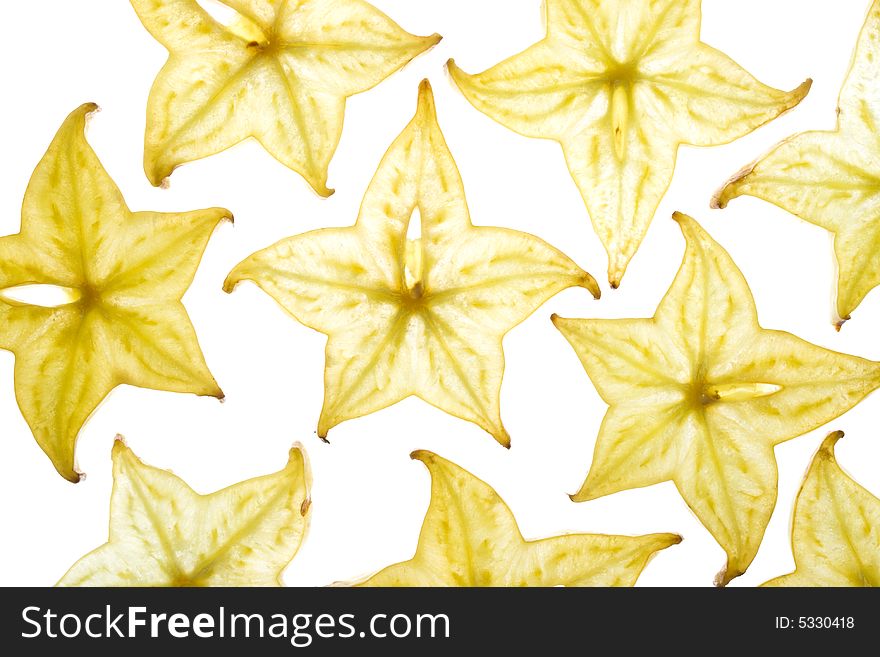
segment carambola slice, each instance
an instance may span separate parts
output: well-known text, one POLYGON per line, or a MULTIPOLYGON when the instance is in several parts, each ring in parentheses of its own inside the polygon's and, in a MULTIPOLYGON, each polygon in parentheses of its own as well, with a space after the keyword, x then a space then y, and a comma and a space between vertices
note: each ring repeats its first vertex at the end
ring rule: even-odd
POLYGON ((792 545, 796 566, 795 572, 767 581, 763 586, 828 587, 880 587, 880 500, 850 478, 840 467, 835 457, 834 449, 844 432, 836 431, 829 434, 814 457, 796 500, 792 528, 792 545))
POLYGON ((529 234, 507 229, 472 225, 459 173, 438 125, 430 84, 422 82, 416 115, 385 155, 365 195, 354 227, 317 230, 284 240, 247 258, 230 273, 224 288, 231 292, 242 280, 252 280, 301 323, 327 335, 324 403, 317 432, 322 439, 338 423, 380 410, 413 394, 457 417, 476 423, 506 447, 510 440, 500 418, 499 396, 504 365, 502 337, 553 295, 569 286, 583 286, 599 297, 596 281, 558 250, 529 234), (407 238, 410 221, 420 221, 421 238, 407 238))
POLYGON ((346 98, 371 88, 439 41, 440 35, 420 37, 408 33, 365 0, 221 0, 238 14, 238 20, 227 26, 217 21, 194 0, 130 0, 145 27, 171 54, 155 81, 148 102, 144 161, 145 171, 152 184, 160 185, 178 165, 216 154, 252 136, 277 160, 302 175, 319 195, 328 196, 334 192, 326 186, 329 163, 341 137, 346 98))
POLYGON ((77 434, 92 412, 113 388, 121 384, 222 398, 223 394, 208 369, 181 298, 192 282, 210 236, 219 222, 232 217, 227 210, 217 208, 184 213, 130 212, 122 196, 84 137, 86 118, 98 108, 90 103, 74 111, 66 120, 33 174, 24 199, 20 234, 0 238, 0 347, 15 354, 15 390, 18 404, 37 441, 62 476, 75 483, 80 479, 73 460, 77 434), (28 297, 15 288, 36 285, 64 288, 68 302, 49 307, 24 303, 28 297))
POLYGON ((546 37, 524 51, 479 74, 468 75, 449 60, 449 72, 467 99, 480 111, 521 135, 558 141, 609 259, 608 280, 616 288, 645 234, 662 197, 671 182, 679 144, 708 146, 726 143, 744 135, 796 105, 809 91, 810 80, 788 93, 764 85, 722 53, 700 41, 701 0, 546 0, 546 37))
POLYGON ((281 574, 298 550, 307 530, 310 504, 309 490, 311 480, 304 451, 298 446, 291 449, 286 467, 279 472, 245 481, 208 495, 199 495, 179 478, 168 471, 146 465, 118 438, 112 450, 113 482, 110 511, 110 535, 107 543, 81 558, 57 583, 61 586, 280 586, 281 574))
POLYGON ((574 500, 586 501, 624 490, 672 480, 685 501, 727 553, 727 564, 716 580, 721 586, 744 572, 755 556, 776 501, 777 473, 773 446, 814 429, 844 413, 880 385, 880 364, 815 346, 788 333, 761 328, 748 284, 726 251, 690 217, 675 214, 687 243, 682 265, 652 319, 554 319, 555 324, 571 344, 603 400, 610 406, 601 426, 589 475, 574 500))
POLYGON ((677 534, 654 534, 634 537, 590 534, 570 534, 535 540, 524 540, 511 510, 491 487, 459 466, 430 452, 417 450, 411 457, 426 464, 431 476, 431 500, 423 524, 415 556, 410 560, 387 567, 357 586, 632 586, 652 556, 657 552, 681 541, 677 534))
POLYGON ((875 0, 860 35, 849 71, 840 93, 837 110, 838 122, 834 131, 813 131, 797 134, 779 143, 766 155, 739 171, 712 199, 713 207, 723 208, 734 198, 745 195, 761 198, 807 221, 833 233, 837 269, 836 322, 839 329, 870 291, 880 283, 880 133, 877 128, 880 117, 880 80, 877 75, 880 58, 880 0, 875 0))

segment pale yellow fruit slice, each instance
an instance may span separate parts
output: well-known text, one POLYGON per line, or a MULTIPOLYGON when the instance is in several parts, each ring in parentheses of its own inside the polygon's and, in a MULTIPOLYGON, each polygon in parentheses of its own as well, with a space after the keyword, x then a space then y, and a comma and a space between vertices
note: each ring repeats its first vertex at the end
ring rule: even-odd
POLYGON ((571 174, 578 186, 595 229, 609 256, 609 283, 616 288, 641 242, 672 177, 679 144, 706 146, 724 144, 746 134, 799 103, 809 90, 810 80, 788 93, 763 85, 724 54, 700 41, 700 0, 546 0, 547 33, 543 40, 480 74, 468 75, 449 60, 449 72, 467 99, 480 111, 521 135, 557 140, 561 145, 571 174))
POLYGON ((153 185, 161 185, 178 165, 216 154, 252 136, 277 160, 303 176, 319 195, 328 196, 334 192, 326 186, 329 163, 341 138, 346 97, 368 90, 439 41, 441 36, 418 37, 408 33, 365 0, 223 0, 224 4, 237 11, 240 18, 227 27, 217 21, 194 0, 131 0, 133 7, 149 32, 170 51, 169 59, 153 85, 148 104, 144 162, 146 173, 153 185))
POLYGON ((88 103, 69 115, 31 178, 24 200, 20 234, 0 238, 0 347, 15 353, 15 390, 19 406, 36 439, 61 475, 74 483, 80 479, 73 460, 77 434, 89 416, 112 389, 121 384, 222 398, 222 393, 208 369, 181 298, 190 285, 210 237, 218 223, 232 216, 227 210, 217 208, 185 213, 132 212, 84 138, 86 119, 98 107, 88 103), (67 293, 60 304, 49 307, 22 302, 30 298, 20 289, 36 285, 56 287, 67 293))
POLYGON ((792 545, 796 566, 795 572, 767 581, 763 586, 862 587, 880 587, 880 500, 850 478, 838 465, 834 452, 835 445, 843 436, 843 432, 837 431, 828 435, 814 458, 798 495, 795 506, 792 530, 792 545))
POLYGON ((280 586, 282 573, 297 552, 307 530, 310 502, 309 494, 310 476, 304 451, 298 446, 291 449, 286 467, 279 472, 245 481, 208 495, 199 495, 179 478, 167 471, 145 465, 119 438, 112 451, 114 479, 110 512, 110 534, 108 542, 82 558, 58 581, 58 586, 280 586))
POLYGON ((774 446, 814 429, 844 413, 880 385, 880 364, 821 348, 784 332, 761 328, 749 286, 728 254, 691 217, 675 214, 687 242, 682 266, 653 318, 609 320, 554 319, 555 324, 572 345, 603 400, 610 406, 601 426, 589 475, 574 501, 590 500, 615 492, 672 480, 689 506, 724 549, 729 561, 716 580, 721 586, 744 572, 755 556, 776 501, 777 477, 774 446))
POLYGON ((230 292, 242 280, 254 281, 300 322, 327 335, 324 405, 317 430, 322 438, 338 423, 377 411, 413 394, 453 415, 478 424, 507 447, 510 439, 501 422, 499 396, 504 364, 501 338, 556 293, 573 285, 587 288, 598 298, 596 281, 559 251, 532 235, 502 228, 472 226, 460 176, 438 125, 431 88, 425 80, 420 87, 416 116, 387 151, 364 198, 357 222, 354 227, 318 230, 284 240, 247 258, 230 273, 224 288, 230 292), (408 223, 419 220, 422 237, 407 239, 408 223))
POLYGON ((654 534, 636 537, 589 534, 570 534, 537 540, 525 540, 508 506, 489 485, 455 464, 428 451, 416 451, 411 456, 426 464, 432 479, 430 504, 423 524, 415 556, 409 560, 388 567, 356 585, 366 586, 632 586, 655 553, 681 541, 677 534, 654 534))
POLYGON ((839 329, 870 291, 880 283, 880 143, 878 139, 878 121, 880 117, 880 86, 877 63, 880 58, 880 0, 875 0, 860 35, 851 66, 838 101, 838 123, 835 130, 803 132, 784 140, 763 157, 735 174, 712 199, 712 207, 725 208, 729 201, 739 196, 748 195, 763 199, 807 221, 833 233, 837 270, 836 324, 839 329))

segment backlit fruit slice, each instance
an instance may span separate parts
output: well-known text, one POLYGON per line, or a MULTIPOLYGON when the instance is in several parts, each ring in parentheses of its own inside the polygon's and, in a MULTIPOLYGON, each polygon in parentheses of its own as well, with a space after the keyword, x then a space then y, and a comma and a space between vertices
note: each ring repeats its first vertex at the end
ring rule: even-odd
POLYGON ((764 85, 724 54, 700 41, 700 0, 546 0, 547 33, 543 40, 480 74, 468 75, 449 60, 449 72, 467 99, 481 112, 524 136, 552 139, 560 142, 571 174, 578 186, 597 233, 609 256, 608 282, 616 289, 642 240, 672 177, 679 144, 708 146, 726 143, 746 134, 799 103, 809 90, 810 80, 788 93, 764 85))
POLYGON ((319 195, 328 196, 334 192, 326 186, 329 164, 341 136, 346 98, 370 89, 438 42, 441 36, 418 37, 408 33, 365 0, 221 0, 238 14, 238 20, 227 26, 217 21, 194 0, 130 0, 146 29, 171 53, 153 86, 148 103, 144 166, 151 183, 160 186, 178 165, 216 154, 252 136, 277 160, 303 176, 319 195))
POLYGON ((310 502, 309 494, 310 476, 304 451, 298 445, 291 449, 286 467, 279 472, 245 481, 208 495, 200 495, 170 472, 149 466, 140 461, 121 439, 117 439, 112 451, 114 480, 110 512, 110 536, 108 542, 80 559, 59 582, 57 586, 280 586, 281 575, 298 550, 307 530, 310 502))
POLYGON ((416 553, 412 559, 386 568, 356 585, 361 586, 632 586, 654 554, 682 540, 677 534, 655 534, 631 537, 590 534, 569 534, 537 540, 524 539, 509 508, 490 486, 460 467, 430 452, 417 450, 412 457, 426 464, 431 476, 431 500, 422 528, 416 553))
POLYGON ((457 417, 476 423, 507 447, 510 439, 500 419, 499 395, 504 365, 501 339, 555 293, 575 285, 589 289, 598 298, 599 290, 594 279, 559 251, 530 234, 507 229, 471 225, 460 176, 438 125, 431 88, 425 80, 420 87, 417 114, 386 153, 364 198, 354 227, 317 230, 284 240, 247 258, 230 273, 224 288, 230 292, 243 280, 252 280, 302 323, 327 335, 324 405, 317 430, 322 439, 336 424, 380 410, 413 395, 457 417), (409 222, 420 221, 421 238, 407 239, 409 222))
POLYGON ((843 414, 880 385, 880 364, 818 347, 788 333, 761 328, 749 286, 728 254, 691 217, 675 214, 686 241, 686 254, 676 277, 652 319, 589 320, 553 318, 556 325, 571 344, 603 400, 610 406, 601 426, 589 475, 574 500, 587 501, 619 491, 672 480, 692 511, 726 551, 728 562, 716 581, 722 586, 745 571, 755 556, 776 501, 777 477, 774 445, 806 433, 843 414))
POLYGON ((880 57, 880 0, 875 0, 860 35, 851 66, 838 101, 836 130, 803 132, 786 139, 757 161, 739 171, 713 198, 712 207, 723 208, 737 196, 749 195, 766 200, 806 221, 833 233, 837 270, 836 324, 839 329, 870 291, 880 283, 880 145, 877 140, 877 123, 880 118, 880 81, 877 74, 877 62, 880 57))
POLYGON ((62 476, 75 483, 80 479, 74 460, 74 446, 82 425, 112 389, 121 384, 222 398, 223 394, 208 369, 181 298, 192 282, 210 236, 219 222, 232 217, 227 210, 217 208, 184 213, 130 212, 122 196, 84 137, 86 118, 98 107, 88 103, 69 115, 33 175, 25 195, 20 234, 0 238, 0 347, 15 354, 15 390, 18 404, 37 441, 62 476), (33 304, 32 286, 54 289, 50 305, 33 304))
POLYGON ((834 451, 835 444, 843 437, 843 432, 837 431, 828 435, 813 460, 797 498, 792 527, 792 545, 796 566, 795 572, 768 581, 762 586, 865 587, 880 587, 880 500, 850 478, 838 465, 834 451))

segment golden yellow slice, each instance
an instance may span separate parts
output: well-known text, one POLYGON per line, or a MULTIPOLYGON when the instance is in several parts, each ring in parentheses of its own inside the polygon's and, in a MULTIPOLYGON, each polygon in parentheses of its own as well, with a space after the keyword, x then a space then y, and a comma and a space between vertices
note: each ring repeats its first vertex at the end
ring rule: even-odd
POLYGON ((216 154, 252 136, 277 160, 303 176, 319 195, 328 196, 334 192, 326 187, 328 166, 341 136, 346 98, 371 88, 439 41, 441 36, 417 37, 406 32, 384 14, 363 0, 221 0, 238 13, 239 19, 226 27, 213 18, 194 0, 130 0, 148 31, 169 50, 170 57, 153 85, 148 104, 144 162, 146 173, 153 185, 160 185, 178 165, 216 154))
POLYGON ((636 537, 589 534, 569 534, 537 540, 525 540, 509 507, 489 485, 455 464, 428 451, 416 451, 411 456, 427 465, 432 480, 430 505, 424 520, 415 556, 411 559, 388 567, 356 585, 385 587, 426 586, 632 586, 655 553, 681 541, 677 534, 654 534, 636 537))
POLYGON ((838 465, 834 452, 835 444, 845 435, 840 430, 829 434, 814 457, 796 500, 792 530, 792 545, 796 566, 795 572, 768 581, 762 586, 829 587, 880 587, 880 500, 850 478, 838 465))
POLYGON ((571 174, 578 186, 597 233, 609 256, 609 283, 616 288, 646 232, 661 199, 671 181, 679 144, 706 146, 726 143, 746 134, 797 104, 809 92, 810 80, 788 93, 765 86, 725 55, 700 41, 700 0, 546 0, 547 33, 543 40, 480 74, 468 75, 449 60, 449 72, 465 96, 479 111, 524 136, 552 139, 560 142, 571 174))
POLYGON ((672 480, 691 509, 727 553, 728 563, 715 582, 722 586, 745 571, 756 553, 776 501, 777 479, 774 446, 816 428, 848 410, 880 385, 880 364, 827 350, 785 333, 760 327, 751 290, 731 258, 692 218, 675 213, 687 243, 683 264, 652 319, 591 320, 554 318, 554 323, 570 342, 603 400, 610 405, 600 430, 589 475, 574 501, 586 501, 619 491, 672 480))
POLYGON ((559 251, 532 235, 502 228, 472 226, 458 170, 438 125, 431 87, 425 80, 420 87, 416 116, 387 151, 365 195, 354 227, 318 230, 284 240, 247 258, 232 271, 224 284, 227 293, 243 280, 252 280, 300 322, 327 335, 324 403, 317 432, 322 438, 338 423, 377 411, 413 394, 453 415, 480 425, 506 447, 510 439, 500 419, 499 396, 504 364, 501 342, 504 335, 560 290, 574 286, 586 287, 598 298, 599 290, 594 279, 559 251), (421 238, 407 238, 410 222, 420 221, 421 238))
POLYGON ((860 35, 851 66, 838 100, 838 122, 835 130, 803 132, 784 140, 763 157, 739 171, 712 199, 712 207, 724 208, 730 200, 745 194, 763 199, 807 221, 833 233, 838 277, 836 307, 838 330, 870 291, 880 283, 880 148, 877 141, 878 121, 880 117, 880 82, 878 78, 877 62, 880 57, 880 0, 875 0, 860 35))
POLYGON ((114 481, 111 499, 109 541, 74 564, 59 582, 57 586, 280 586, 281 574, 298 550, 306 532, 308 523, 310 475, 304 451, 298 446, 291 449, 286 467, 279 472, 245 481, 208 495, 200 495, 170 472, 146 465, 118 438, 112 452, 114 481))
POLYGON ((0 347, 15 353, 15 388, 18 404, 37 441, 62 476, 75 483, 80 479, 73 460, 77 433, 110 390, 121 384, 222 398, 223 394, 208 369, 188 316, 180 300, 191 283, 210 236, 218 223, 232 215, 219 208, 183 213, 130 212, 122 196, 84 137, 86 118, 98 107, 88 103, 69 115, 33 174, 24 199, 20 234, 0 238, 0 347), (62 303, 50 307, 24 303, 34 295, 25 291, 32 286, 51 286, 62 293, 62 303))

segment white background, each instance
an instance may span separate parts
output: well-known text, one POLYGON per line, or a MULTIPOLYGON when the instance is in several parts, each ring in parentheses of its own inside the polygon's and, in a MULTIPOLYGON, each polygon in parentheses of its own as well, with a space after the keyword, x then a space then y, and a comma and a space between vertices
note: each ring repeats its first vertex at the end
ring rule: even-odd
MULTIPOLYGON (((18 232, 22 195, 33 169, 65 116, 84 101, 97 101, 104 111, 92 119, 88 139, 134 209, 173 211, 223 205, 234 212, 237 221, 216 231, 186 302, 211 370, 228 396, 224 405, 210 399, 123 387, 113 392, 81 433, 76 454, 87 479, 74 486, 59 477, 30 434, 13 399, 13 356, 0 351, 0 441, 4 474, 0 479, 0 585, 52 585, 77 558, 106 541, 111 480, 110 449, 116 432, 149 464, 171 469, 201 493, 282 468, 291 442, 304 442, 314 474, 312 524, 307 540, 283 578, 288 585, 321 585, 356 578, 412 555, 428 500, 429 475, 407 456, 416 447, 437 451, 490 483, 511 506, 526 537, 536 538, 567 531, 634 534, 671 530, 686 540, 656 557, 641 576, 640 585, 708 585, 725 560, 721 550, 668 483, 579 504, 568 501, 587 473, 604 406, 569 346, 549 322, 549 316, 650 317, 678 268, 684 241, 670 215, 675 209, 693 214, 731 254, 752 286, 763 326, 786 330, 826 347, 880 360, 880 293, 871 293, 839 335, 830 324, 834 268, 829 234, 763 202, 745 197, 723 211, 709 211, 709 196, 727 177, 793 131, 833 128, 836 100, 869 0, 704 0, 702 36, 768 84, 790 90, 807 77, 815 79, 811 93, 794 111, 731 145, 706 149, 682 147, 674 180, 619 291, 610 291, 605 282, 606 259, 556 143, 519 137, 473 109, 452 85, 443 68, 449 56, 469 72, 480 71, 543 37, 541 0, 373 0, 375 4, 413 34, 443 33, 442 43, 373 90, 350 99, 342 139, 329 173, 336 195, 322 201, 296 176, 251 142, 177 170, 167 191, 150 187, 141 168, 147 92, 167 53, 144 30, 129 4, 120 0, 4 2, 4 36, 0 43, 4 102, 0 103, 0 235, 18 232), (432 79, 442 129, 461 170, 474 222, 529 231, 558 246, 602 282, 603 299, 594 303, 585 290, 569 290, 552 299, 505 339, 507 366, 502 392, 502 414, 514 446, 507 452, 483 431, 414 399, 332 429, 328 446, 314 435, 322 398, 324 336, 299 325, 254 286, 245 284, 229 297, 220 290, 226 273, 245 256, 284 237, 311 229, 353 224, 360 199, 383 153, 414 112, 418 81, 432 79)), ((842 466, 871 491, 880 493, 880 397, 874 395, 838 421, 779 447, 779 503, 751 570, 732 585, 755 585, 793 568, 788 532, 793 500, 810 458, 828 429, 846 430, 838 452, 842 466)))

